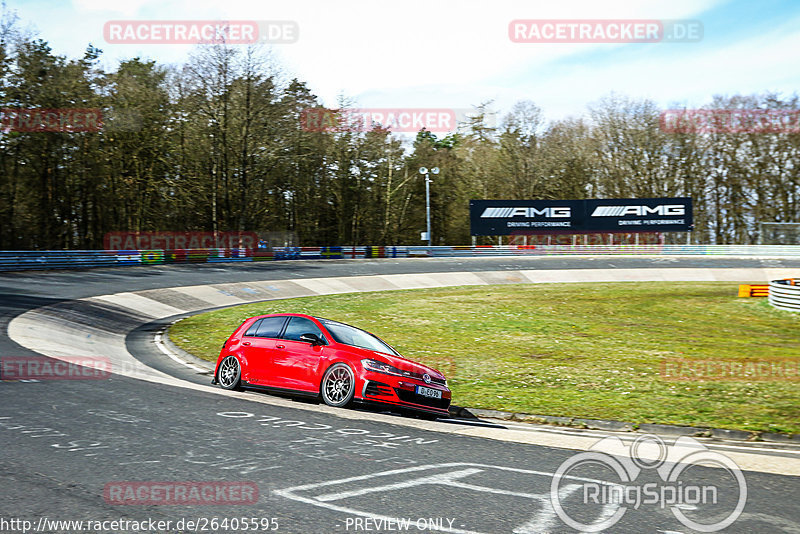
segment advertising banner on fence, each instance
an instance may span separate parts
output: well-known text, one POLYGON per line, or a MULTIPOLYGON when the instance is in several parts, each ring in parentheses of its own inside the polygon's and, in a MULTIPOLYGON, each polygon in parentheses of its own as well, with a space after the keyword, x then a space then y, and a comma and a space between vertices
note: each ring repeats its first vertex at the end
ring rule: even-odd
POLYGON ((674 198, 619 199, 551 200, 471 200, 470 205, 471 235, 503 235, 526 234, 563 233, 633 232, 690 231, 693 227, 691 198, 676 197, 674 198))

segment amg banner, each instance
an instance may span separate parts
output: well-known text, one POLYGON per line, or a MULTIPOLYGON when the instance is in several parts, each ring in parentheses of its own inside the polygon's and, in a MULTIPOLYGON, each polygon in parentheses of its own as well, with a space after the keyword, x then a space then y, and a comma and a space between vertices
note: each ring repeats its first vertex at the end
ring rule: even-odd
POLYGON ((692 231, 693 225, 691 198, 679 197, 675 198, 559 200, 471 200, 470 208, 471 235, 482 236, 497 235, 557 233, 642 232, 692 231))

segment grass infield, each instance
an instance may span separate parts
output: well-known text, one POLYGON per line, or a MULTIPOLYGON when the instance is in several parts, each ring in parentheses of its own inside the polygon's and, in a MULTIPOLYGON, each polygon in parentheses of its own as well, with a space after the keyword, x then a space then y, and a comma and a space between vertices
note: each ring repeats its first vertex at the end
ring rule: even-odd
POLYGON ((737 429, 800 434, 800 315, 771 308, 764 298, 737 298, 737 284, 727 283, 620 282, 615 283, 479 286, 334 295, 262 302, 211 312, 184 319, 169 329, 172 342, 206 360, 216 360, 221 344, 247 316, 286 312, 305 313, 346 322, 377 334, 407 357, 444 371, 453 392, 454 405, 536 414, 737 429), (713 372, 714 380, 697 377, 713 372))

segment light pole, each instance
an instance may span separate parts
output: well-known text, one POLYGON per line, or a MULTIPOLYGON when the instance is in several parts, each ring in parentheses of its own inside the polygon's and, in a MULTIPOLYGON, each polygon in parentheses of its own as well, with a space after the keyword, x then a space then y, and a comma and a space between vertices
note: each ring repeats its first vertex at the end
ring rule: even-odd
MULTIPOLYGON (((430 200, 430 184, 429 171, 426 167, 421 167, 418 172, 425 176, 426 194, 426 214, 427 230, 426 234, 429 247, 432 246, 431 223, 430 200)), ((430 171, 433 175, 438 175, 439 171, 439 167, 433 167, 430 171)))

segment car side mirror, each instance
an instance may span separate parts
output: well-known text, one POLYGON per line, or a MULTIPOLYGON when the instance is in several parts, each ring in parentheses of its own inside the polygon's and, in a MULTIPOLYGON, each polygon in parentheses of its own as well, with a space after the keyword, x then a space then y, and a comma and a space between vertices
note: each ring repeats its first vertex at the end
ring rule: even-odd
POLYGON ((307 333, 301 335, 299 339, 303 342, 311 343, 312 346, 319 345, 323 344, 322 340, 315 334, 311 333, 307 333))

